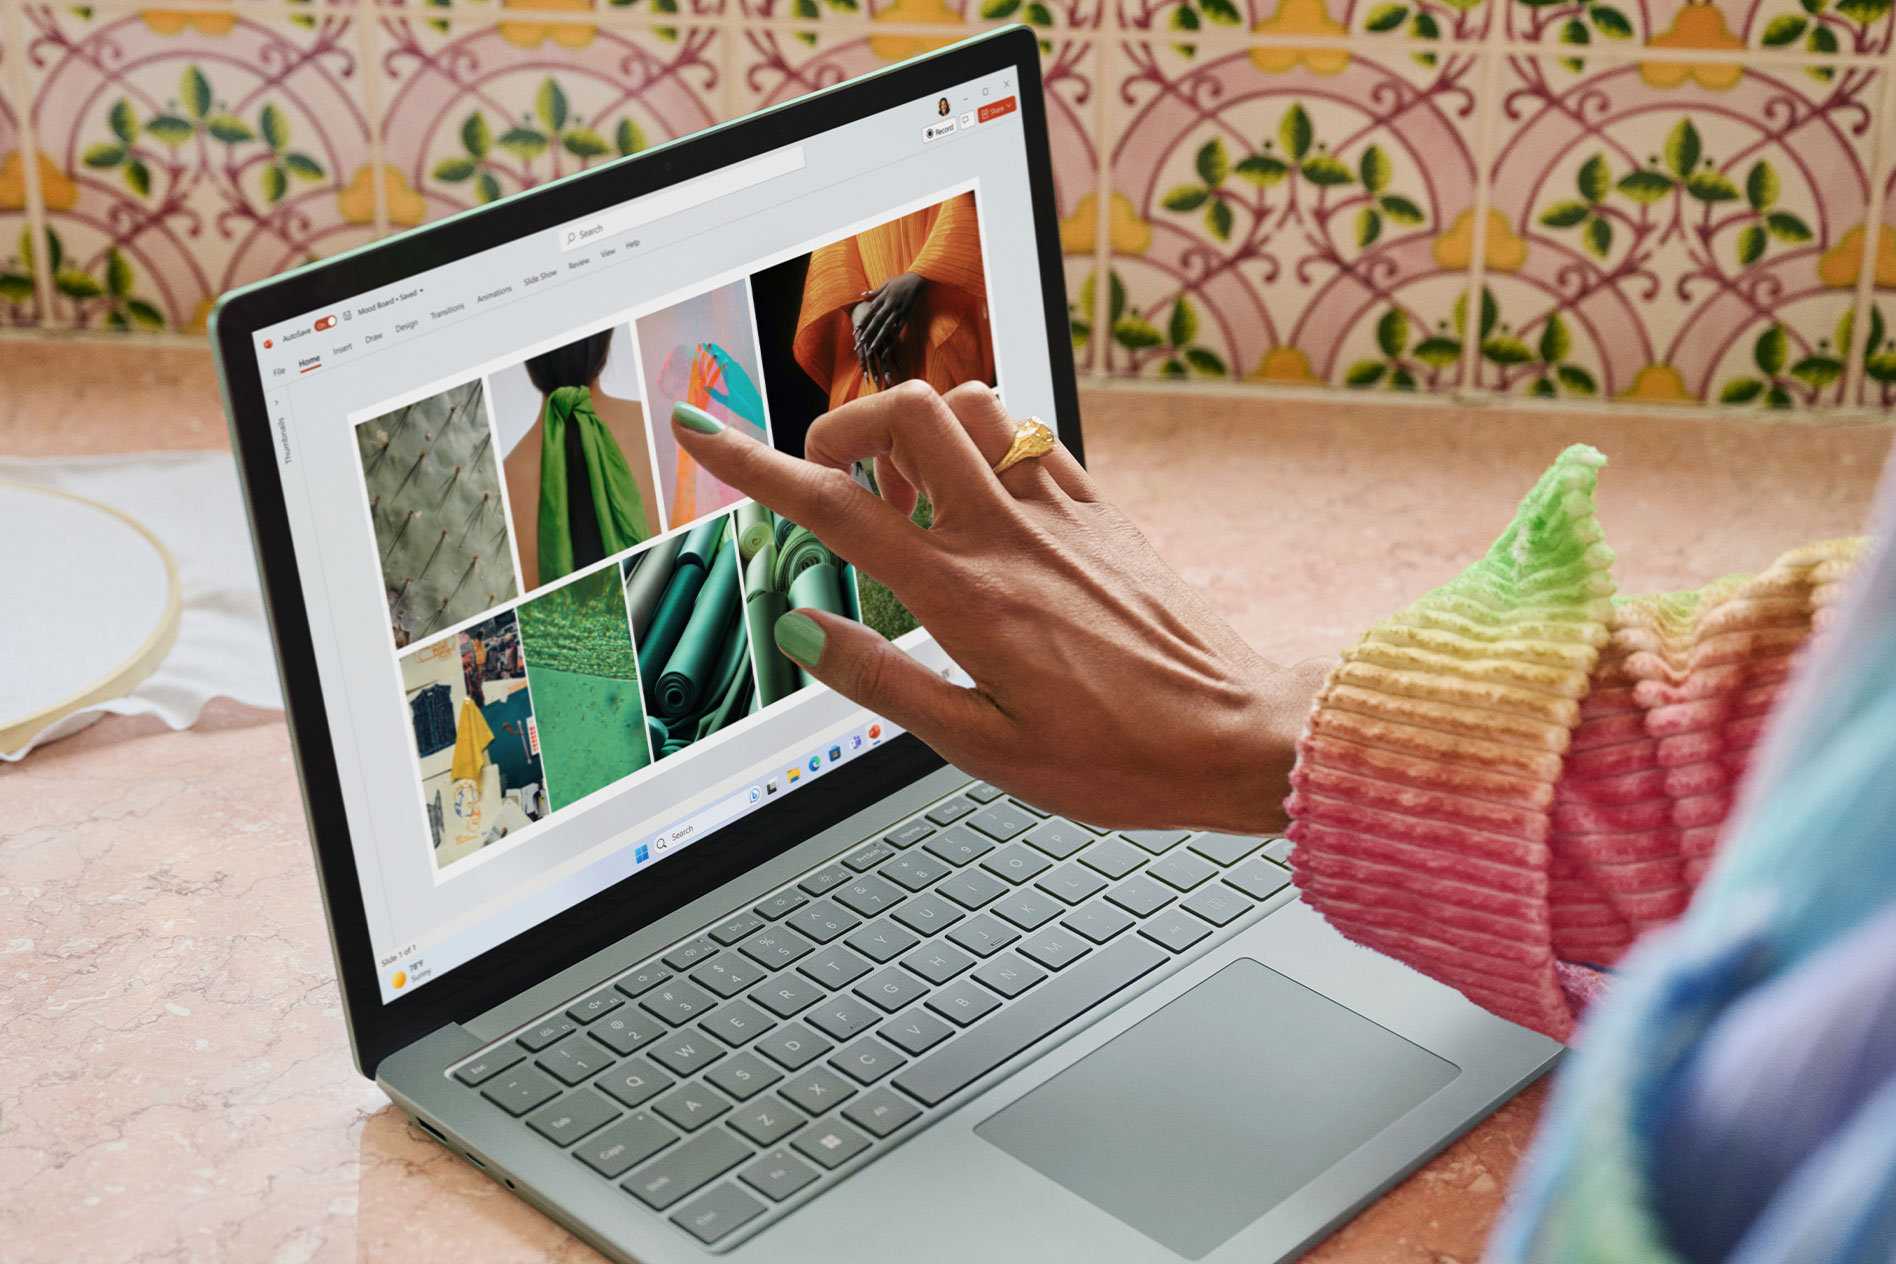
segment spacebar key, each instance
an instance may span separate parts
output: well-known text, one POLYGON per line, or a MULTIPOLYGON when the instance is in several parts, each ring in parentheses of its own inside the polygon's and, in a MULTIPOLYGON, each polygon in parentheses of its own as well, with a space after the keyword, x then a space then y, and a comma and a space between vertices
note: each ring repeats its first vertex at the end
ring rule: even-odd
POLYGON ((1170 959, 1167 953, 1139 939, 1127 938, 1084 961, 912 1066, 891 1082, 927 1105, 935 1105, 1102 1002, 1170 959))

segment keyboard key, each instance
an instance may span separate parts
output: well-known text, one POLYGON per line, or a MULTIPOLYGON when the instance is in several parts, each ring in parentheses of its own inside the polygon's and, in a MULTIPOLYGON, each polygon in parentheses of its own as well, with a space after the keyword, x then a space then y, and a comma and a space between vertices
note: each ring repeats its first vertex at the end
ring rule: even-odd
POLYGON ((908 848, 934 832, 934 826, 925 819, 918 818, 897 827, 884 836, 883 841, 899 849, 908 848))
POLYGON ((747 1000, 732 1000, 715 1010, 699 1026, 733 1047, 741 1046, 775 1026, 775 1021, 747 1000))
POLYGON ((623 999, 613 990, 609 988, 600 991, 568 1008, 566 1012, 567 1017, 580 1024, 587 1024, 619 1007, 623 1004, 623 999))
POLYGON ((874 840, 844 858, 844 864, 858 873, 865 872, 896 856, 896 848, 886 841, 874 840))
POLYGON ((1187 839, 1190 835, 1189 831, 1171 830, 1120 830, 1120 836, 1132 842, 1147 852, 1154 854, 1161 854, 1187 839))
POLYGON ((620 1110, 600 1094, 589 1089, 580 1089, 542 1107, 526 1118, 529 1126, 555 1144, 564 1147, 591 1133, 619 1116, 620 1110))
POLYGON ((675 1026, 683 1025, 716 1005, 715 998, 688 981, 675 980, 645 995, 639 1002, 641 1008, 675 1026))
POLYGON ((544 1021, 524 1032, 518 1039, 518 1045, 536 1053, 576 1030, 576 1024, 562 1014, 544 1021))
POLYGON ((1190 891, 1216 874, 1216 869, 1211 863, 1187 849, 1173 854, 1154 862, 1146 872, 1180 891, 1190 891))
POLYGON ((1035 817, 1007 802, 1001 802, 988 807, 968 819, 968 825, 996 840, 1004 842, 1013 839, 1037 823, 1035 817))
POLYGON ((977 868, 958 873, 938 884, 934 891, 948 897, 967 909, 977 909, 1008 892, 1008 885, 989 873, 977 868))
POLYGON ((708 1085, 694 1082, 683 1085, 655 1101, 652 1109, 685 1132, 692 1132, 732 1109, 732 1102, 708 1085))
POLYGON ((976 805, 970 800, 964 797, 957 797, 939 805, 925 813, 926 819, 940 826, 947 826, 976 810, 976 805))
POLYGON ((993 993, 974 984, 971 980, 963 979, 937 992, 926 1003, 928 1008, 961 1026, 969 1025, 999 1007, 1000 1002, 993 993))
POLYGON ((1268 842, 1261 852, 1266 858, 1280 865, 1289 866, 1294 849, 1294 845, 1289 839, 1279 838, 1268 842))
POLYGON ((924 945, 901 959, 901 964, 933 984, 940 985, 973 965, 974 959, 949 944, 924 945))
POLYGON ((953 1029, 935 1015, 918 1008, 910 1010, 878 1028, 877 1034, 911 1055, 921 1054, 952 1034, 953 1029))
POLYGON ((726 1181, 672 1215, 671 1220, 707 1245, 714 1243, 764 1212, 765 1204, 732 1183, 726 1181))
POLYGON ((1252 909, 1254 905, 1233 890, 1220 884, 1214 884, 1185 899, 1181 906, 1216 926, 1224 926, 1252 909))
POLYGON ((818 1179, 818 1172, 787 1149, 778 1149, 770 1152, 739 1172, 739 1177, 746 1183, 774 1201, 782 1201, 818 1179))
POLYGON ((678 1140, 678 1134, 654 1115, 640 1111, 583 1142, 574 1153, 583 1161, 608 1179, 615 1178, 637 1164, 658 1153, 678 1140))
POLYGON ((684 1031, 674 1034, 667 1040, 652 1047, 649 1056, 670 1071, 681 1077, 689 1076, 724 1056, 723 1049, 709 1036, 700 1032, 684 1031))
POLYGON ((1229 867, 1258 848, 1263 839, 1222 833, 1208 833, 1193 839, 1190 845, 1190 850, 1212 861, 1221 867, 1229 867))
POLYGON ((759 1145, 773 1145, 803 1125, 806 1117, 793 1107, 773 1098, 764 1098, 753 1104, 739 1109, 730 1119, 730 1125, 759 1145))
POLYGON ((1040 934, 1023 944, 1019 951, 1026 957, 1051 970, 1057 971, 1063 969, 1087 954, 1092 948, 1088 942, 1062 927, 1056 927, 1040 934))
POLYGON ((984 805, 992 802, 1005 792, 987 782, 977 782, 964 789, 963 793, 976 802, 984 805))
POLYGON ((820 901, 804 908, 791 915, 786 924, 793 926, 818 944, 827 944, 861 924, 860 918, 828 901, 820 901))
POLYGON ((885 1011, 892 1013, 921 1000, 928 990, 927 986, 907 971, 890 966, 854 988, 855 993, 885 1011))
POLYGON ((1224 881, 1253 899, 1264 900, 1288 885, 1291 879, 1289 872, 1259 856, 1246 861, 1225 873, 1224 881))
POLYGON ((871 1143, 868 1139, 845 1124, 833 1120, 806 1130, 792 1142, 793 1147, 825 1168, 834 1169, 869 1147, 871 1143))
POLYGON ((1029 881, 1052 867, 1052 862, 1045 856, 1021 843, 1013 843, 983 858, 980 865, 990 872, 1017 884, 1029 881))
POLYGON ((912 892, 922 890, 951 871, 950 866, 923 852, 900 856, 879 870, 882 875, 912 892))
POLYGON ((778 975, 766 985, 750 992, 750 998, 781 1018, 788 1018, 817 1002, 826 994, 822 987, 792 974, 778 975))
POLYGON ((916 935, 899 924, 885 920, 868 925, 855 932, 844 941, 847 946, 878 964, 884 963, 919 943, 916 935))
POLYGON ((1049 896, 1030 888, 1017 891, 993 906, 990 911, 1024 930, 1035 930, 1063 912, 1065 907, 1049 896))
POLYGON ((1124 877, 1142 864, 1147 858, 1139 851, 1119 838, 1108 838, 1099 841, 1086 849, 1079 858, 1082 863, 1112 879, 1116 880, 1124 877))
POLYGON ((842 864, 832 862, 800 881, 797 885, 811 896, 820 896, 849 881, 853 873, 842 864))
POLYGON ((477 1086, 504 1070, 519 1063, 525 1056, 520 1050, 512 1046, 502 1046, 488 1051, 479 1058, 464 1065, 454 1072, 456 1078, 469 1087, 477 1086))
POLYGON ((864 1036, 843 1048, 828 1060, 830 1066, 863 1085, 873 1084, 906 1063, 907 1059, 873 1036, 864 1036))
POLYGON ((643 1105, 654 1096, 672 1086, 676 1081, 645 1058, 639 1056, 622 1063, 595 1081, 595 1085, 629 1108, 636 1108, 643 1105))
POLYGON ((1094 840, 1094 835, 1076 824, 1062 820, 1053 820, 1044 823, 1029 833, 1023 840, 1058 860, 1063 860, 1094 840))
POLYGON ((1018 798, 1011 798, 1010 803, 1013 808, 1026 812, 1038 819, 1044 819, 1050 816, 1049 812, 1033 805, 1025 802, 1018 798))
POLYGON ((1174 892, 1145 875, 1141 874, 1128 879, 1107 893, 1106 899, 1140 918, 1147 917, 1176 898, 1174 892))
POLYGON ((1063 921, 1063 925, 1096 943, 1103 943, 1132 926, 1135 920, 1122 910, 1102 902, 1093 902, 1072 911, 1063 921))
POLYGON ((767 920, 775 920, 784 916, 807 903, 809 899, 793 888, 777 893, 756 906, 753 911, 757 915, 767 920))
POLYGON ((960 909, 930 892, 908 903, 895 912, 894 919, 923 937, 933 935, 961 920, 965 915, 960 909))
POLYGON ((603 1046, 581 1034, 575 1033, 543 1053, 535 1062, 540 1068, 552 1074, 569 1086, 585 1081, 612 1063, 614 1059, 603 1046))
POLYGON ((1185 914, 1178 909, 1169 909, 1140 926, 1140 934, 1174 952, 1184 951, 1210 935, 1213 931, 1201 921, 1185 914))
POLYGON ((976 970, 971 977, 1005 997, 1011 998, 1019 995, 1048 977, 1046 971, 1011 952, 994 959, 976 970))
POLYGON ((1014 927, 987 914, 982 914, 949 932, 948 938, 955 944, 979 957, 986 957, 1020 938, 1020 932, 1014 927))
POLYGON ((1170 960, 1164 951, 1138 938, 1128 938, 1101 950, 986 1021, 900 1072, 891 1082, 926 1105, 934 1106, 1170 960))
POLYGON ((729 998, 767 978, 766 971, 740 954, 726 955, 706 963, 691 973, 690 979, 722 998, 729 998))
POLYGON ((877 1138, 884 1138, 920 1115, 920 1111, 911 1103, 886 1088, 878 1088, 847 1106, 842 1113, 845 1118, 877 1138))
POLYGON ((752 1047, 788 1070, 794 1071, 831 1050, 835 1046, 801 1023, 792 1023, 765 1036, 752 1047))
POLYGON ((1077 904, 1106 888, 1107 882, 1094 873, 1073 862, 1062 866, 1038 880, 1035 885, 1069 904, 1077 904))
POLYGON ((709 932, 711 937, 720 944, 729 947, 764 927, 765 921, 754 913, 746 912, 738 914, 715 927, 709 932))
POLYGON ((560 1090, 556 1082, 533 1067, 522 1065, 501 1074, 488 1082, 481 1091, 483 1096, 516 1117, 522 1115, 556 1096, 560 1090))
POLYGON ((590 1030, 590 1035, 620 1055, 627 1055, 664 1035, 668 1029, 660 1020, 635 1009, 623 1009, 596 1023, 590 1030))
POLYGON ((834 897, 839 904, 864 918, 870 918, 903 899, 905 894, 879 875, 870 874, 859 878, 837 890, 834 897))
POLYGON ((804 1015, 807 1021, 832 1039, 840 1041, 846 1040, 873 1026, 880 1016, 856 999, 846 996, 833 996, 804 1015))
POLYGON ((717 952, 719 947, 707 937, 701 936, 676 947, 663 958, 665 964, 676 970, 683 970, 717 952))
POLYGON ((811 1068, 799 1073, 778 1091, 780 1096, 812 1115, 819 1115, 854 1094, 854 1088, 829 1070, 821 1068, 811 1068))
POLYGON ((837 945, 806 959, 798 968, 801 973, 833 990, 841 989, 870 972, 873 966, 845 946, 837 945))
POLYGON ((776 970, 789 965, 813 951, 813 947, 808 940, 787 927, 779 926, 755 935, 741 945, 740 952, 769 969, 776 970))
POLYGON ((705 1075, 707 1080, 735 1101, 742 1102, 781 1080, 784 1074, 749 1051, 741 1051, 720 1063, 705 1075))
POLYGON ((672 977, 671 972, 654 963, 629 974, 615 983, 617 990, 629 997, 636 998, 667 981, 672 977))
POLYGON ((955 866, 964 865, 978 858, 994 848, 996 842, 985 835, 979 834, 963 826, 957 826, 934 836, 924 844, 924 850, 955 866))
POLYGON ((721 1128, 710 1130, 665 1154, 636 1173, 623 1184, 624 1188, 655 1210, 663 1210, 751 1157, 752 1150, 728 1131, 721 1128))

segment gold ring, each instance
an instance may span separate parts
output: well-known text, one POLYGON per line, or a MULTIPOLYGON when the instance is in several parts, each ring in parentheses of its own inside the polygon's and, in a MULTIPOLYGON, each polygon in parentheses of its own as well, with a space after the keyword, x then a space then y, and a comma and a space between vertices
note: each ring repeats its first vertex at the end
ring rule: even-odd
POLYGON ((1053 430, 1035 416, 1021 420, 1008 452, 993 467, 994 474, 998 475, 1024 461, 1036 459, 1054 450, 1057 441, 1053 430))

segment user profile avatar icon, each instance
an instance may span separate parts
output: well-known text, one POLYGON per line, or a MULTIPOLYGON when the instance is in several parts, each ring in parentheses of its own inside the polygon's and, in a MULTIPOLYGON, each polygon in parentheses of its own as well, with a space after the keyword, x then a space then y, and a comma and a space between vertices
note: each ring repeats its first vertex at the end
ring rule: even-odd
POLYGON ((939 99, 937 108, 939 116, 946 117, 951 113, 951 105, 949 99, 945 96, 939 99))

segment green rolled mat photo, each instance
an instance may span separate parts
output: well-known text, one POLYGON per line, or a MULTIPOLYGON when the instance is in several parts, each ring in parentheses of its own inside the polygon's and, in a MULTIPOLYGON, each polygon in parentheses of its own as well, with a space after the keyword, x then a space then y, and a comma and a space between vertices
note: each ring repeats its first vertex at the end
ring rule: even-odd
POLYGON ((672 575, 675 561, 683 544, 683 536, 672 536, 661 541, 631 559, 633 565, 626 582, 626 594, 629 618, 635 639, 644 636, 672 575))
POLYGON ((721 515, 696 526, 685 533, 684 542, 679 555, 681 561, 694 560, 700 565, 708 567, 723 541, 729 519, 727 515, 721 515))
POLYGON ((689 620, 706 577, 706 568, 695 560, 687 560, 681 556, 676 562, 646 631, 637 640, 639 675, 646 684, 649 703, 655 681, 670 657, 689 620))
POLYGON ((747 565, 756 553, 767 544, 775 544, 776 516, 765 507, 755 502, 751 502, 737 509, 736 516, 740 560, 747 565))
POLYGON ((648 715, 646 723, 649 742, 654 760, 660 757, 666 743, 670 740, 670 736, 661 721, 656 717, 648 715))
POLYGON ((842 569, 840 582, 847 613, 852 620, 861 622, 860 600, 857 573, 853 565, 845 563, 842 569))
POLYGON ((774 637, 775 621, 790 609, 787 596, 767 588, 746 597, 746 621, 754 653, 758 686, 758 697, 762 706, 768 706, 796 691, 798 684, 796 665, 777 648, 774 637))
POLYGON ((654 688, 653 709, 662 716, 679 718, 697 709, 722 655, 734 623, 738 625, 737 635, 742 636, 736 563, 736 540, 726 540, 715 557, 687 622, 654 688))
POLYGON ((777 553, 774 541, 765 544, 761 550, 750 558, 744 569, 744 592, 747 599, 762 592, 776 591, 774 576, 777 553))
POLYGON ((796 529, 796 524, 787 518, 777 515, 775 526, 775 541, 780 550, 790 533, 796 529))
MULTIPOLYGON (((846 613, 840 588, 840 579, 836 566, 827 562, 819 562, 801 571, 791 583, 788 594, 788 603, 791 608, 809 608, 839 615, 846 613)), ((802 684, 816 683, 809 673, 798 666, 797 675, 802 684)))
POLYGON ((788 593, 797 577, 804 571, 819 564, 835 565, 836 558, 807 528, 796 527, 780 545, 774 572, 774 587, 780 591, 788 593))
POLYGON ((711 704, 699 720, 693 734, 696 741, 713 734, 742 713, 742 705, 748 700, 751 677, 748 660, 748 647, 741 621, 733 630, 726 646, 726 653, 719 665, 715 688, 706 694, 706 700, 711 704))

